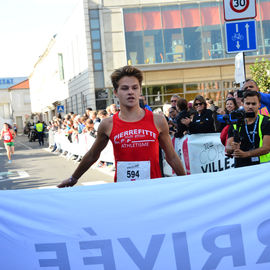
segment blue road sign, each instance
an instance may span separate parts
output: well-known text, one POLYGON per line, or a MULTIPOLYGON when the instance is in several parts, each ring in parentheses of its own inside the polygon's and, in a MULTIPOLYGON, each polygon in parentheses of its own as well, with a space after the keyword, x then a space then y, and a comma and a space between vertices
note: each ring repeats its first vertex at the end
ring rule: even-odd
POLYGON ((227 22, 225 23, 226 35, 226 39, 227 53, 236 53, 241 52, 252 51, 257 50, 256 27, 256 24, 255 20, 242 20, 240 21, 227 22))
POLYGON ((57 108, 57 112, 60 113, 64 112, 64 106, 62 105, 58 105, 57 108))

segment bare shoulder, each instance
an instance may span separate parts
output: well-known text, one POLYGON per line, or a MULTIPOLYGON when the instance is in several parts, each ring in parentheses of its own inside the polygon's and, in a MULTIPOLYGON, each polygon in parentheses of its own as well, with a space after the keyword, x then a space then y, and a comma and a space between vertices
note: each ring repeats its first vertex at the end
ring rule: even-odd
POLYGON ((168 126, 165 116, 162 114, 153 114, 154 120, 154 122, 159 132, 163 131, 165 131, 163 130, 168 128, 168 126))
POLYGON ((101 134, 107 135, 109 137, 112 130, 113 122, 113 117, 109 117, 104 119, 103 119, 99 125, 98 129, 98 133, 101 134))

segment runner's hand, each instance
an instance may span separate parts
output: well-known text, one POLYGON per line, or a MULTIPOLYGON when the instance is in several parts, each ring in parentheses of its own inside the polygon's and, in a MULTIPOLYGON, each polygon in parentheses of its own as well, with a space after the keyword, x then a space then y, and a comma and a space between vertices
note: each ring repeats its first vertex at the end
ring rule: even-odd
POLYGON ((75 185, 78 181, 78 179, 76 179, 73 177, 69 177, 69 178, 63 181, 59 184, 57 186, 58 188, 71 187, 75 185))

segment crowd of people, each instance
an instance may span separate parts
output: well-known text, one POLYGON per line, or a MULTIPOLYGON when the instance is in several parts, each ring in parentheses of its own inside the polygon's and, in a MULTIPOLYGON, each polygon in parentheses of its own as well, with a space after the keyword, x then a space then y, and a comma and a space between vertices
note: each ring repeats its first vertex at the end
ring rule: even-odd
MULTIPOLYGON (((112 104, 103 110, 97 110, 99 111, 94 110, 90 107, 86 109, 84 114, 80 115, 73 112, 68 113, 63 118, 59 113, 58 117, 54 116, 52 121, 49 122, 47 129, 56 132, 63 131, 67 137, 70 142, 73 142, 77 140, 78 134, 88 134, 95 138, 97 137, 97 131, 100 124, 103 119, 110 117, 117 113, 119 110, 115 104, 112 104)), ((57 146, 55 144, 51 152, 55 152, 57 150, 57 146)))

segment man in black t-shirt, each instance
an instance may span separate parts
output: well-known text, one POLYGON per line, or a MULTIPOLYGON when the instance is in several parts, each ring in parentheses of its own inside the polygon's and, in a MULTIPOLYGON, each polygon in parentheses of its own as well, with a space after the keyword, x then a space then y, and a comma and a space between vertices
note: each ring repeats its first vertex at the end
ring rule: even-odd
POLYGON ((259 116, 258 111, 261 105, 260 102, 260 93, 253 91, 246 91, 242 100, 244 108, 246 113, 250 113, 254 112, 256 116, 247 118, 244 120, 243 124, 239 125, 239 124, 230 127, 228 134, 228 138, 226 147, 226 151, 228 155, 232 155, 235 159, 235 168, 239 167, 248 166, 270 161, 270 118, 266 116, 260 115, 259 116), (240 143, 234 141, 233 129, 237 129, 239 131, 240 139, 240 143))

